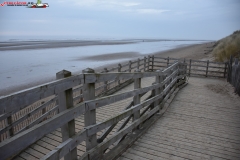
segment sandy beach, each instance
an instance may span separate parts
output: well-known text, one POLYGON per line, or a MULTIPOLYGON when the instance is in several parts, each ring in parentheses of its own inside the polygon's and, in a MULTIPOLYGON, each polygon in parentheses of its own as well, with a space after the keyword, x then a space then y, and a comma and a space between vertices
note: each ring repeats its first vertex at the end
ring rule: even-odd
MULTIPOLYGON (((184 46, 173 49, 171 49, 166 51, 156 52, 149 55, 154 55, 160 57, 167 58, 165 57, 178 58, 182 58, 204 60, 214 60, 211 51, 215 42, 208 42, 210 43, 196 44, 188 46, 184 46)), ((124 58, 128 58, 132 60, 136 60, 137 58, 141 58, 145 57, 137 53, 131 52, 129 53, 121 53, 105 54, 98 56, 94 56, 84 57, 83 59, 95 61, 100 61, 107 58, 112 59, 124 58)), ((111 68, 117 65, 118 64, 113 64, 111 65, 107 65, 96 68, 93 69, 98 70, 103 70, 104 67, 109 68, 111 68)), ((122 63, 126 63, 129 61, 122 61, 122 63)))
MULTIPOLYGON (((172 49, 166 51, 156 52, 155 52, 150 55, 155 55, 161 57, 185 58, 200 59, 211 59, 211 52, 210 52, 214 44, 214 42, 207 42, 209 43, 196 44, 188 46, 178 46, 178 48, 172 49)), ((141 58, 145 56, 137 52, 119 52, 117 53, 110 53, 98 55, 78 57, 80 58, 74 60, 77 61, 94 61, 96 62, 112 60, 122 60, 121 63, 125 63, 129 61, 130 60, 136 60, 137 58, 141 58), (125 60, 128 59, 127 61, 125 60)), ((44 79, 40 79, 36 81, 15 87, 10 87, 6 90, 0 90, 0 96, 6 95, 20 90, 25 89, 51 81, 53 80, 45 77, 44 79)), ((85 68, 89 67, 94 69, 97 71, 99 71, 106 67, 109 68, 114 67, 118 64, 115 63, 111 63, 113 64, 101 65, 101 67, 84 66, 85 68)), ((29 42, 25 49, 31 47, 35 46, 36 48, 36 45, 31 45, 29 42)), ((18 50, 24 49, 24 45, 16 46, 21 48, 18 50)), ((124 41, 126 42, 119 42, 122 43, 134 43, 132 42, 128 42, 124 41)), ((81 73, 81 69, 78 69, 80 70, 76 73, 81 73)), ((12 46, 7 46, 12 49, 12 46)), ((39 44, 40 46, 39 41, 37 47, 39 44)), ((75 42, 72 43, 75 44, 75 42)))

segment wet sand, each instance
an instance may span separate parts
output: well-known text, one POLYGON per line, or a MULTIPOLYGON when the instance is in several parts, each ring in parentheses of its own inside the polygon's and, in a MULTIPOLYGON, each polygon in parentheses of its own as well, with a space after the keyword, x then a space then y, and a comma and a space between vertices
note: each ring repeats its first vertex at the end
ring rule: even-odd
MULTIPOLYGON (((213 60, 213 56, 211 53, 211 51, 215 42, 208 42, 210 43, 196 44, 188 46, 179 46, 178 48, 172 49, 166 51, 156 52, 149 55, 154 55, 160 57, 167 58, 165 57, 178 58, 197 59, 209 60, 213 60)), ((120 55, 122 55, 129 60, 122 61, 122 63, 126 63, 130 60, 135 60, 138 58, 142 58, 145 56, 144 55, 133 53, 135 52, 128 52, 130 53, 126 53, 116 54, 117 53, 109 54, 103 54, 100 56, 95 56, 83 57, 86 59, 91 59, 95 61, 97 60, 99 61, 103 59, 103 57, 105 57, 104 60, 108 59, 110 56, 112 61, 114 57, 115 58, 117 59, 120 55), (136 55, 135 57, 131 57, 134 55, 136 55)), ((98 71, 100 70, 103 70, 103 68, 111 68, 116 66, 118 64, 115 64, 111 65, 107 65, 96 68, 94 69, 98 71)))
POLYGON ((5 42, 0 42, 0 51, 19 50, 27 50, 32 49, 30 50, 37 49, 41 49, 58 48, 73 47, 84 46, 103 45, 115 45, 126 44, 135 43, 138 41, 121 40, 123 41, 99 41, 95 40, 93 41, 75 40, 65 40, 67 41, 62 40, 56 41, 56 40, 54 41, 23 41, 5 42))

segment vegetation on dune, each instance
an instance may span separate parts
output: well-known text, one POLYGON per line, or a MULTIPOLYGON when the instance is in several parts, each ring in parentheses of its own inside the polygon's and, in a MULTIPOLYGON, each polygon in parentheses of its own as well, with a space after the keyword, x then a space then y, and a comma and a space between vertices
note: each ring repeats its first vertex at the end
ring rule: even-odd
POLYGON ((237 57, 240 58, 240 30, 236 30, 238 31, 232 32, 234 33, 218 41, 217 42, 213 50, 213 55, 215 56, 215 60, 218 61, 223 62, 229 59, 232 54, 233 57, 237 57))

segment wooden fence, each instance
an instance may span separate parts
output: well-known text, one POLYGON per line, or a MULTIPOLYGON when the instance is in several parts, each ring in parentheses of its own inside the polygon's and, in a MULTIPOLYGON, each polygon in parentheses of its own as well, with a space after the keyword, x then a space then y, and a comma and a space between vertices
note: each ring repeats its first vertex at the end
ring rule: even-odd
POLYGON ((63 157, 70 159, 76 157, 76 148, 82 141, 86 141, 86 152, 83 157, 93 159, 97 156, 105 156, 107 149, 114 143, 124 138, 126 134, 134 129, 154 114, 160 110, 162 106, 174 90, 181 84, 185 82, 187 75, 194 75, 220 77, 225 77, 227 72, 225 63, 220 63, 189 60, 183 59, 181 63, 178 59, 149 56, 123 64, 119 64, 117 67, 109 69, 105 68, 103 71, 96 73, 91 69, 84 70, 82 74, 72 76, 70 71, 63 71, 56 73, 57 80, 46 84, 25 90, 6 96, 0 98, 0 120, 2 123, 0 131, 2 141, 0 144, 0 157, 4 159, 15 155, 45 135, 61 127, 63 142, 57 148, 46 155, 43 159, 59 159, 63 157), (103 122, 96 124, 96 108, 98 108, 133 96, 133 101, 130 105, 126 106, 126 110, 111 118, 103 122), (116 95, 105 96, 118 90, 119 86, 123 86, 132 82, 134 82, 135 89, 131 91, 116 95), (85 120, 85 129, 75 134, 75 118, 84 114, 85 120), (156 83, 151 86, 143 88, 140 85, 141 79, 147 77, 156 77, 156 83), (105 140, 116 124, 124 120, 124 121, 114 135, 105 140), (148 92, 152 92, 151 96, 140 103, 140 97, 148 92), (97 138, 96 134, 103 130, 106 130, 103 135, 97 138), (201 67, 205 69, 196 69, 193 67, 201 67), (131 117, 134 121, 129 124, 131 117), (203 62, 205 65, 198 64, 203 62))
POLYGON ((232 84, 235 89, 235 93, 237 93, 240 97, 240 63, 237 57, 236 59, 235 57, 234 61, 232 56, 231 56, 229 61, 225 63, 228 64, 228 69, 229 71, 227 77, 227 81, 231 84, 232 84))
MULTIPOLYGON (((50 118, 59 113, 59 108, 58 101, 60 98, 55 94, 44 98, 39 97, 35 102, 31 104, 30 102, 28 106, 22 106, 22 108, 14 109, 10 111, 5 110, 1 110, 0 123, 0 142, 26 130, 43 121, 50 118)), ((98 97, 105 95, 108 95, 123 87, 134 81, 131 79, 124 79, 116 81, 116 80, 101 82, 96 83, 95 87, 95 95, 98 97)), ((130 61, 124 64, 117 64, 119 65, 110 69, 105 68, 99 71, 100 73, 117 72, 132 72, 137 69, 144 71, 148 70, 147 64, 147 59, 146 57, 143 59, 139 59, 135 61, 130 61)), ((73 102, 75 105, 83 101, 83 86, 81 81, 79 84, 73 88, 73 102)), ((70 72, 64 70, 56 74, 57 79, 65 78, 71 76, 70 72)), ((49 85, 47 84, 42 86, 42 89, 49 85)), ((4 99, 3 96, 0 100, 4 99)))
POLYGON ((153 66, 156 67, 166 67, 174 63, 174 61, 176 61, 180 60, 187 64, 188 76, 196 76, 207 77, 226 78, 227 74, 227 64, 220 62, 204 61, 189 59, 185 59, 167 58, 156 57, 152 56, 154 60, 154 62, 153 66))

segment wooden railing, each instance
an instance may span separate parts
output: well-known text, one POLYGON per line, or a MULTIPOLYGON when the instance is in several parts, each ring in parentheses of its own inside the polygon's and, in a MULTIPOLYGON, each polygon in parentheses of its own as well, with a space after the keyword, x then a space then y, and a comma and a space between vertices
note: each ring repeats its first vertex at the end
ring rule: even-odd
MULTIPOLYGON (((20 123, 24 119, 33 114, 40 111, 44 114, 33 121, 31 128, 29 126, 20 131, 17 135, 5 140, 0 143, 0 157, 4 159, 13 156, 47 134, 61 127, 63 142, 56 149, 46 155, 43 159, 58 159, 62 157, 76 157, 76 148, 82 141, 86 141, 86 152, 82 157, 100 156, 104 156, 104 152, 114 143, 124 138, 127 133, 138 126, 151 116, 160 110, 162 105, 166 100, 174 89, 181 83, 183 83, 186 75, 186 65, 182 63, 177 62, 163 71, 145 72, 139 70, 146 70, 145 62, 141 64, 145 67, 141 68, 139 59, 136 66, 140 69, 131 73, 118 72, 96 73, 90 69, 85 69, 81 75, 71 76, 71 72, 65 71, 57 73, 58 80, 4 97, 0 98, 0 106, 1 120, 8 119, 8 126, 2 129, 11 132, 12 127, 20 123), (135 89, 131 91, 120 94, 103 97, 95 99, 97 90, 96 85, 102 83, 106 85, 109 82, 115 81, 116 83, 134 78, 135 89), (113 117, 103 122, 96 124, 96 108, 98 108, 133 96, 133 102, 124 111, 113 117), (24 109, 32 103, 51 97, 49 101, 42 104, 37 108, 33 110, 27 115, 25 115, 16 121, 11 121, 12 115, 24 109), (75 133, 74 119, 84 114, 85 118, 85 128, 79 132, 75 133), (82 95, 83 101, 74 105, 73 100, 74 100, 73 91, 79 89, 72 89, 81 84, 82 95), (146 77, 156 77, 156 83, 148 87, 140 88, 141 79, 146 77), (126 118, 125 121, 113 136, 105 140, 110 131, 117 123, 126 118), (143 94, 154 90, 154 94, 140 104, 140 98, 143 94), (44 107, 54 101, 58 101, 52 109, 43 111, 44 107), (57 109, 59 113, 45 120, 46 116, 57 109), (104 129, 106 130, 102 136, 97 140, 96 133, 104 129), (130 120, 133 116, 133 122, 127 126, 126 125, 130 120), (141 108, 145 110, 140 113, 141 108)), ((132 70, 132 62, 128 71, 132 70)))
POLYGON ((227 75, 227 81, 231 84, 232 84, 235 90, 235 94, 236 92, 240 97, 240 64, 238 58, 235 58, 234 61, 232 56, 231 56, 228 62, 226 62, 228 65, 228 69, 229 71, 227 75))
MULTIPOLYGON (((51 93, 46 96, 33 97, 35 95, 27 91, 23 93, 22 92, 13 94, 13 95, 20 94, 25 94, 29 96, 34 98, 23 105, 10 109, 11 107, 4 109, 8 106, 1 102, 13 96, 10 96, 1 97, 0 102, 0 115, 0 142, 26 130, 43 121, 50 118, 59 113, 59 109, 57 93, 59 91, 51 91, 52 95, 51 93)), ((115 92, 119 89, 129 84, 134 81, 131 79, 118 80, 118 81, 114 80, 96 83, 95 95, 98 97, 105 95, 108 95, 115 92)), ((132 72, 137 69, 140 69, 141 71, 145 71, 148 69, 147 57, 134 61, 130 61, 124 64, 118 64, 118 66, 109 69, 105 68, 99 71, 100 73, 117 72, 132 72)), ((71 77, 74 81, 78 81, 78 84, 73 84, 73 102, 75 105, 83 101, 83 95, 82 75, 77 76, 73 76, 71 77), (72 77, 77 77, 75 79, 72 77)), ((65 83, 60 81, 61 82, 56 81, 56 82, 47 83, 39 87, 35 87, 34 86, 35 90, 31 92, 39 92, 39 90, 45 90, 52 84, 65 83)), ((71 76, 71 72, 64 70, 56 74, 57 80, 71 76)), ((71 83, 70 81, 66 83, 71 83)), ((21 101, 20 99, 17 101, 21 101)))
POLYGON ((92 69, 85 69, 82 74, 72 76, 70 71, 62 71, 57 73, 57 80, 40 86, 38 86, 9 95, 0 98, 0 121, 2 124, 0 131, 2 141, 0 144, 0 157, 5 158, 11 157, 35 142, 47 134, 59 128, 62 130, 63 143, 44 157, 43 159, 58 159, 62 157, 76 157, 76 146, 86 140, 86 152, 82 157, 87 157, 104 156, 105 153, 113 143, 117 144, 125 137, 128 132, 133 130, 154 114, 160 110, 165 102, 174 90, 181 84, 185 82, 187 75, 196 75, 220 77, 225 77, 227 73, 226 65, 221 63, 188 60, 184 59, 181 63, 178 59, 149 56, 124 64, 120 64, 116 67, 109 69, 106 68, 96 74, 92 69), (126 107, 124 111, 113 117, 103 122, 96 124, 96 108, 104 106, 133 96, 133 101, 126 107), (84 114, 86 128, 75 134, 74 119, 84 114), (147 77, 156 77, 156 83, 142 89, 140 85, 141 79, 147 77), (120 94, 110 95, 117 91, 122 85, 122 87, 134 81, 134 90, 120 94), (106 140, 106 138, 113 129, 121 120, 121 124, 114 134, 106 140), (140 98, 149 91, 152 95, 140 103, 140 98), (103 134, 97 138, 96 134, 103 130, 103 134), (193 67, 201 67, 205 69, 196 69, 193 67), (204 72, 204 74, 198 73, 199 72, 204 72), (133 118, 133 122, 129 121, 133 118), (204 63, 205 65, 197 64, 204 63))
MULTIPOLYGON (((209 77, 226 78, 228 70, 227 69, 227 64, 225 63, 220 62, 204 61, 189 59, 181 59, 181 60, 187 64, 188 76, 194 76, 209 77)), ((154 65, 153 63, 154 68, 159 67, 166 67, 174 63, 174 61, 178 60, 180 59, 173 58, 169 58, 154 57, 152 56, 154 60, 154 65)), ((151 64, 150 66, 152 66, 151 64)))

